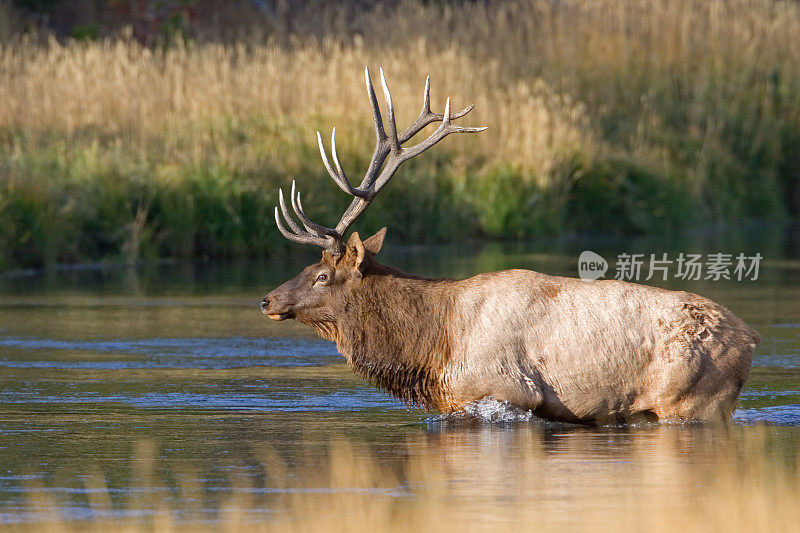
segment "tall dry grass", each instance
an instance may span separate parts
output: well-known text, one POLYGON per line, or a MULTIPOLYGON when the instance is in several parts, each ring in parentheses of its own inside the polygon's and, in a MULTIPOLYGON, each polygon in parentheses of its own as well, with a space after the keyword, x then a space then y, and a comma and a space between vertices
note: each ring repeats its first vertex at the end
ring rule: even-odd
POLYGON ((626 438, 606 437, 617 445, 594 449, 595 455, 582 448, 601 436, 580 431, 564 438, 563 449, 545 442, 540 432, 515 426, 511 445, 489 430, 481 443, 459 432, 415 439, 399 447, 407 458, 398 465, 363 443, 341 439, 330 443, 318 454, 288 461, 268 446, 257 452, 263 486, 235 473, 241 467, 231 469, 230 488, 221 495, 204 489, 202 480, 185 465, 172 472, 159 458, 156 443, 139 443, 131 462, 130 486, 115 485, 113 498, 104 473, 91 466, 84 478, 85 491, 72 490, 83 498, 66 498, 39 482, 27 482, 24 502, 19 508, 33 518, 15 529, 58 531, 171 531, 194 530, 247 531, 507 531, 511 529, 554 531, 669 531, 708 532, 795 531, 800 517, 800 474, 797 452, 780 451, 771 432, 750 428, 717 433, 699 428, 635 430, 626 438), (76 518, 82 505, 89 509, 91 518, 76 518))
POLYGON ((292 143, 314 144, 314 125, 329 135, 333 124, 338 126, 343 151, 370 154, 374 141, 362 72, 365 65, 383 66, 395 99, 400 124, 410 123, 419 112, 426 73, 431 74, 434 105, 441 113, 446 96, 453 96, 455 106, 477 105, 468 123, 491 125, 492 135, 460 140, 459 151, 472 160, 493 158, 527 166, 546 176, 564 155, 588 150, 594 142, 584 106, 555 91, 539 78, 509 84, 501 82, 496 64, 476 64, 467 54, 454 48, 429 50, 422 40, 398 50, 374 51, 361 44, 297 42, 288 50, 274 43, 258 46, 179 43, 157 52, 129 40, 61 44, 52 38, 44 48, 23 43, 0 49, 0 67, 7 75, 0 79, 0 121, 7 130, 34 139, 56 134, 69 145, 90 135, 122 140, 128 148, 148 154, 154 139, 164 143, 163 152, 154 154, 158 159, 182 156, 195 163, 205 163, 209 149, 216 161, 231 167, 257 167, 265 156, 291 159, 293 154, 265 153, 218 132, 228 125, 262 121, 276 139, 266 139, 277 146, 286 135, 292 143))
POLYGON ((800 213, 800 8, 794 1, 603 0, 598 2, 441 3, 396 2, 356 13, 315 4, 286 13, 283 24, 235 42, 179 39, 167 46, 146 47, 124 34, 95 41, 60 41, 34 36, 6 37, 0 48, 0 176, 0 223, 17 229, 0 243, 0 267, 116 255, 236 255, 274 251, 279 244, 261 228, 269 225, 275 188, 297 175, 313 201, 306 202, 323 221, 333 223, 344 199, 325 179, 314 144, 315 129, 327 136, 336 124, 346 171, 354 177, 365 169, 373 141, 361 72, 366 65, 385 68, 402 124, 417 116, 425 74, 431 74, 434 106, 441 108, 447 95, 458 105, 477 105, 464 122, 489 126, 487 133, 450 138, 397 179, 388 209, 367 219, 368 228, 388 222, 403 240, 448 239, 458 236, 524 237, 545 231, 593 229, 644 231, 746 217, 779 218, 800 213), (105 213, 98 201, 114 205, 105 213))

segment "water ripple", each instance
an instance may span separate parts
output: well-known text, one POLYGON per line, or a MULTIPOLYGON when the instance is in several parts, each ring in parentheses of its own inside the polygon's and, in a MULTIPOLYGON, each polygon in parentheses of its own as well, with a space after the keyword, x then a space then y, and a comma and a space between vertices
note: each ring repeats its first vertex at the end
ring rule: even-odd
POLYGON ((0 367, 27 368, 90 369, 171 368, 197 368, 218 369, 257 366, 318 366, 337 362, 339 357, 334 344, 327 341, 311 339, 261 338, 236 337, 226 338, 155 338, 130 340, 126 339, 97 341, 44 339, 32 337, 0 337, 0 347, 11 348, 33 353, 45 352, 46 358, 5 356, 0 359, 0 367), (77 360, 67 352, 92 352, 98 354, 113 354, 113 358, 99 359, 94 356, 77 360), (123 358, 119 355, 138 356, 133 358, 123 358))

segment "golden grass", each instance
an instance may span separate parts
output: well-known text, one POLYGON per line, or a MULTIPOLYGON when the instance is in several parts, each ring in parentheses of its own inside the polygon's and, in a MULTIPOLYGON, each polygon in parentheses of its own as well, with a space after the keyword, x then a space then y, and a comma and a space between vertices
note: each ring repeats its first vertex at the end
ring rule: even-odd
POLYGON ((274 43, 256 46, 205 44, 177 44, 164 51, 152 51, 131 40, 60 44, 52 39, 43 47, 17 44, 0 48, 0 68, 5 74, 0 80, 0 124, 31 137, 55 132, 67 140, 91 130, 107 138, 115 136, 145 152, 153 140, 164 140, 164 156, 203 162, 203 150, 211 149, 225 166, 255 166, 262 157, 291 158, 291 154, 265 153, 239 145, 227 135, 219 139, 219 126, 255 121, 265 124, 272 137, 291 136, 290 144, 313 144, 315 125, 327 139, 336 124, 340 143, 346 152, 367 153, 374 143, 362 72, 365 65, 371 65, 377 83, 377 65, 383 66, 395 99, 400 127, 412 121, 420 109, 426 72, 431 74, 434 110, 442 111, 446 95, 453 96, 454 107, 476 104, 476 111, 464 122, 491 125, 492 134, 460 141, 460 152, 470 154, 463 144, 476 148, 480 157, 526 163, 546 172, 553 168, 560 155, 579 150, 592 139, 584 107, 556 93, 542 80, 519 81, 506 89, 492 80, 497 78, 492 65, 477 66, 466 54, 453 49, 428 51, 423 41, 401 50, 374 53, 362 46, 334 43, 298 43, 289 50, 274 43))
MULTIPOLYGON (((708 532, 795 531, 800 519, 800 471, 796 449, 788 455, 776 451, 774 436, 755 427, 715 432, 700 428, 667 428, 634 430, 623 440, 581 430, 562 438, 563 449, 552 449, 556 441, 546 444, 540 431, 518 426, 512 436, 487 430, 482 440, 458 433, 417 438, 407 444, 407 459, 400 465, 386 463, 386 457, 362 443, 340 439, 329 444, 328 452, 289 464, 268 447, 260 452, 269 497, 254 492, 252 483, 234 476, 229 493, 219 501, 211 522, 200 523, 200 509, 211 500, 189 471, 173 472, 180 491, 135 491, 120 508, 119 497, 113 505, 101 473, 95 470, 85 478, 89 507, 100 517, 92 521, 70 522, 60 517, 59 502, 40 485, 27 487, 27 499, 41 521, 19 526, 20 530, 174 531, 208 529, 224 531, 471 531, 482 530, 667 531, 708 532), (587 454, 586 446, 600 437, 616 443, 599 455, 587 454), (133 512, 134 518, 109 519, 111 509, 133 512)), ((152 458, 158 450, 153 443, 140 443, 133 461, 132 487, 163 488, 164 465, 152 458)))
POLYGON ((14 36, 8 24, 0 27, 0 220, 20 228, 0 243, 0 266, 92 259, 115 253, 136 261, 140 255, 236 255, 274 251, 277 242, 265 234, 243 241, 270 223, 270 209, 245 214, 237 202, 271 203, 276 185, 301 175, 312 213, 333 224, 340 196, 326 180, 315 147, 315 129, 327 140, 334 125, 345 170, 358 183, 375 143, 361 74, 365 65, 385 68, 402 127, 418 114, 425 75, 430 73, 434 110, 441 110, 448 95, 456 106, 477 105, 463 123, 490 127, 481 134, 455 136, 410 165, 437 183, 408 185, 423 198, 410 198, 406 189, 394 199, 398 211, 382 223, 401 226, 411 220, 425 221, 402 235, 410 240, 440 240, 456 236, 527 237, 545 232, 594 229, 644 232, 747 217, 776 218, 800 214, 800 6, 796 2, 763 0, 600 0, 565 2, 470 3, 406 2, 355 13, 318 4, 286 13, 286 22, 234 42, 199 39, 145 47, 125 33, 96 41, 61 41, 39 36, 14 36), (210 173, 221 192, 208 192, 221 218, 188 212, 172 218, 176 205, 192 203, 193 179, 210 173), (125 217, 69 211, 69 205, 92 205, 109 200, 124 206, 125 217), (63 235, 52 229, 59 216, 71 234, 63 235), (216 230, 229 222, 242 225, 225 234, 216 230), (180 224, 201 229, 198 237, 180 224), (413 202, 430 204, 418 213, 413 202), (106 228, 100 237, 89 229, 106 228), (83 246, 100 239, 103 246, 83 246))
MULTIPOLYGON (((357 153, 370 150, 369 114, 360 73, 365 65, 384 67, 396 101, 401 124, 417 115, 425 74, 431 74, 435 105, 440 108, 448 94, 457 104, 477 104, 469 123, 489 125, 490 131, 467 141, 480 157, 522 164, 547 176, 561 157, 602 146, 595 123, 606 116, 636 120, 623 142, 631 148, 652 148, 652 136, 663 133, 665 118, 661 99, 682 100, 685 128, 702 138, 721 134, 726 120, 746 109, 753 135, 759 134, 759 116, 776 97, 766 91, 796 87, 800 66, 800 8, 795 2, 696 0, 602 2, 525 2, 494 6, 477 5, 433 7, 409 2, 394 10, 379 9, 358 22, 361 35, 318 38, 289 37, 289 44, 272 39, 262 42, 175 44, 163 50, 144 47, 131 39, 60 43, 52 39, 40 46, 25 39, 7 42, 0 49, 0 122, 4 129, 31 134, 54 131, 69 137, 88 129, 145 147, 150 139, 165 140, 168 155, 191 158, 208 143, 215 144, 213 124, 218 121, 247 121, 259 118, 272 126, 273 135, 287 135, 281 129, 290 124, 317 125, 329 133, 331 125, 339 124, 340 142, 357 146, 357 153)), ((785 93, 781 104, 797 113, 797 91, 785 93)), ((293 133, 313 143, 313 129, 293 133)))

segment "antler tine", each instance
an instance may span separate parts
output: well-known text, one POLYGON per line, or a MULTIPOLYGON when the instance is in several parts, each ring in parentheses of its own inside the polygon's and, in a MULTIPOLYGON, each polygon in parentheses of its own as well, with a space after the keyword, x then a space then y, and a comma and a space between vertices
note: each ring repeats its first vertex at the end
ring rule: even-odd
MULTIPOLYGON (((425 88, 423 98, 423 107, 417 119, 399 135, 399 142, 402 144, 409 140, 426 126, 432 123, 443 119, 444 115, 431 112, 430 107, 430 78, 429 75, 426 79, 425 88)), ((463 117, 473 109, 475 105, 471 105, 456 113, 451 115, 451 120, 463 117)))
MULTIPOLYGON (((313 244, 321 246, 328 246, 327 238, 320 235, 316 235, 310 232, 307 225, 305 231, 296 224, 286 205, 282 189, 279 189, 279 200, 280 210, 291 231, 286 230, 281 221, 279 213, 279 208, 276 206, 274 211, 276 223, 282 235, 292 241, 304 244, 313 244)), ((292 197, 295 193, 295 184, 293 180, 292 197)))
POLYGON ((317 139, 320 152, 323 163, 330 176, 340 189, 349 194, 362 197, 366 195, 362 191, 352 186, 345 174, 338 159, 338 155, 335 142, 335 128, 334 126, 331 139, 332 151, 333 159, 336 171, 329 162, 322 140, 321 135, 317 130, 317 139))
POLYGON ((335 133, 336 129, 335 126, 332 130, 331 141, 331 147, 332 155, 337 172, 338 175, 342 180, 348 187, 348 189, 354 189, 350 184, 342 167, 339 161, 336 146, 335 137, 335 133))
MULTIPOLYGON (((361 191, 366 191, 370 188, 389 152, 389 148, 386 142, 388 138, 384 130, 383 123, 380 111, 368 67, 365 67, 365 81, 376 133, 376 145, 369 165, 361 184, 357 189, 361 191)), ((353 206, 352 204, 346 212, 350 212, 353 206)))
POLYGON ((312 230, 309 224, 311 221, 304 212, 301 205, 297 202, 297 194, 295 180, 293 180, 290 195, 290 201, 295 214, 300 220, 306 233, 312 234, 322 237, 323 233, 312 230))
POLYGON ((341 187, 343 186, 340 182, 340 177, 331 165, 328 159, 324 146, 321 135, 319 131, 316 132, 317 135, 318 145, 320 153, 323 163, 331 178, 341 187))
POLYGON ((388 125, 388 134, 390 145, 390 149, 392 153, 399 153, 401 148, 397 133, 397 129, 395 121, 395 115, 391 95, 386 82, 383 70, 379 68, 382 86, 388 110, 388 116, 389 120, 388 125))
POLYGON ((298 234, 298 235, 303 233, 299 226, 295 223, 289 212, 285 202, 283 193, 281 188, 279 190, 279 204, 284 218, 288 224, 293 233, 298 234))
POLYGON ((446 134, 446 135, 452 133, 475 133, 484 131, 488 129, 488 127, 473 127, 451 126, 446 134))
MULTIPOLYGON (((398 136, 400 143, 403 144, 409 140, 426 126, 434 122, 443 120, 444 115, 439 113, 429 112, 429 115, 420 115, 420 117, 398 136)), ((451 121, 462 117, 469 113, 475 106, 471 105, 455 113, 451 114, 451 121)))
POLYGON ((353 187, 347 178, 338 158, 335 140, 335 126, 332 132, 331 142, 332 146, 332 154, 335 166, 343 184, 348 188, 345 192, 357 197, 366 197, 366 193, 360 189, 353 187))
POLYGON ((469 113, 473 108, 474 110, 474 104, 468 106, 460 111, 451 115, 451 119, 457 119, 462 117, 469 113))
POLYGON ((290 199, 294 210, 303 225, 309 233, 313 233, 320 237, 327 235, 333 237, 339 237, 335 230, 318 224, 309 219, 302 208, 302 204, 300 200, 300 193, 296 189, 295 181, 293 179, 290 199))
POLYGON ((426 81, 424 91, 423 101, 423 105, 422 110, 420 116, 422 116, 430 114, 430 76, 426 76, 426 81))
POLYGON ((368 95, 373 114, 374 125, 376 130, 376 136, 379 144, 387 138, 383 126, 382 119, 373 86, 368 67, 365 67, 365 78, 368 95))
POLYGON ((314 235, 306 234, 299 235, 291 233, 285 228, 281 222, 279 214, 278 208, 276 205, 274 212, 276 224, 281 234, 289 240, 302 244, 310 244, 320 246, 327 246, 327 240, 323 238, 314 235))

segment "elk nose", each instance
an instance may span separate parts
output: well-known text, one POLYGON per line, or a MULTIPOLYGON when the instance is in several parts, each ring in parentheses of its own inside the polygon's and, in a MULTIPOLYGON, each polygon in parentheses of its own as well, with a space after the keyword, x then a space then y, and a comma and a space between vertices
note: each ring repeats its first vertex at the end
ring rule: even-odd
POLYGON ((261 311, 264 312, 266 311, 269 305, 269 299, 266 297, 264 297, 261 302, 261 311))

